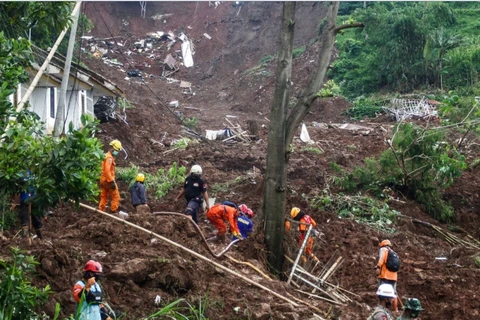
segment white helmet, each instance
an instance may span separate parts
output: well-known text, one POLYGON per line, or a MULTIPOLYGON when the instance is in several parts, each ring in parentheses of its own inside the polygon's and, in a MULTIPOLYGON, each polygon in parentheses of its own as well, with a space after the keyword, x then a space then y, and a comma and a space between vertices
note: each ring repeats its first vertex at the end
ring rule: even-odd
POLYGON ((396 298, 397 296, 393 287, 391 284, 388 284, 384 283, 378 287, 378 289, 376 293, 379 296, 390 298, 396 298))
POLYGON ((199 175, 203 174, 202 173, 202 169, 200 165, 193 165, 190 172, 191 173, 199 175))

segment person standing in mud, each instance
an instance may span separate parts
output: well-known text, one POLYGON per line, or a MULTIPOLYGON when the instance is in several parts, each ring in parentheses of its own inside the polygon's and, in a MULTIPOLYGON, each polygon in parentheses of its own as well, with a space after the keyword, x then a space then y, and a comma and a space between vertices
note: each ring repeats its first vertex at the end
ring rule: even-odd
POLYGON ((418 317, 420 313, 423 309, 419 300, 415 298, 408 298, 404 305, 404 309, 403 313, 399 318, 398 316, 397 320, 407 320, 419 318, 418 317))
POLYGON ((226 238, 227 226, 225 221, 228 221, 230 228, 232 234, 235 239, 242 239, 242 236, 238 227, 237 219, 240 215, 240 211, 237 206, 232 206, 225 204, 217 204, 208 210, 207 215, 208 220, 217 228, 217 233, 216 240, 221 243, 225 243, 226 238))
POLYGON ((105 307, 102 303, 103 301, 103 297, 102 290, 98 282, 99 279, 102 273, 102 267, 100 263, 93 260, 88 260, 83 269, 83 278, 76 283, 73 289, 73 297, 77 304, 77 310, 76 314, 79 315, 79 319, 86 320, 111 320, 105 307))
POLYGON ((205 211, 208 211, 210 209, 209 204, 209 200, 206 183, 201 179, 202 174, 202 170, 201 166, 197 165, 193 165, 190 171, 190 175, 185 179, 184 185, 182 189, 175 199, 175 202, 179 202, 178 201, 183 194, 188 205, 187 206, 184 213, 192 219, 198 225, 198 210, 201 206, 204 200, 206 201, 205 207, 205 211))
MULTIPOLYGON (((379 245, 380 249, 379 250, 379 256, 377 264, 375 267, 376 273, 378 275, 379 287, 383 284, 390 284, 394 289, 396 294, 396 288, 398 276, 397 277, 397 272, 391 271, 387 268, 387 262, 388 256, 391 250, 390 248, 392 245, 390 240, 383 240, 379 245)), ((393 311, 396 312, 398 311, 398 301, 396 297, 393 301, 393 311)))
POLYGON ((391 308, 393 304, 393 300, 397 297, 394 289, 392 285, 388 284, 383 284, 378 287, 378 289, 376 293, 379 299, 379 303, 372 314, 366 320, 392 320, 394 319, 391 314, 391 308))
POLYGON ((105 211, 109 199, 111 198, 111 205, 110 207, 111 213, 117 213, 120 201, 120 194, 115 179, 115 163, 114 158, 122 148, 122 143, 118 140, 114 140, 110 142, 110 149, 105 155, 104 159, 101 166, 102 170, 100 180, 100 193, 99 210, 105 211))
MULTIPOLYGON (((314 236, 319 237, 321 233, 314 229, 316 227, 316 223, 313 218, 312 218, 299 208, 294 206, 291 210, 290 215, 292 219, 299 222, 298 230, 300 234, 299 233, 298 244, 300 248, 304 242, 307 231, 310 225, 312 226, 312 230, 311 234, 307 242, 305 249, 305 253, 314 260, 318 260, 313 254, 314 236)), ((285 226, 286 230, 290 230, 291 226, 289 221, 286 221, 285 226)), ((302 262, 305 263, 307 262, 307 257, 302 254, 302 262)))
POLYGON ((30 171, 27 171, 23 176, 22 183, 25 190, 18 194, 13 197, 13 201, 9 210, 13 211, 18 207, 18 212, 19 216, 22 226, 22 236, 26 237, 30 237, 29 231, 31 233, 30 227, 33 226, 39 239, 42 239, 42 235, 41 230, 43 226, 41 218, 44 214, 34 205, 33 200, 35 198, 36 190, 31 184, 32 178, 30 171))
POLYGON ((136 213, 149 213, 150 209, 147 203, 146 192, 145 185, 144 187, 145 175, 140 173, 136 177, 136 182, 131 186, 129 190, 131 195, 131 202, 133 206, 136 210, 136 213))

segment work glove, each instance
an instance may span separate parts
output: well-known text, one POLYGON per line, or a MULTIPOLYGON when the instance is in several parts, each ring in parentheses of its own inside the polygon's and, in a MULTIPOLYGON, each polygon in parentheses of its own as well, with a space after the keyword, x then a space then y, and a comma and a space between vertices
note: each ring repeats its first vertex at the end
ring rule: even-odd
POLYGON ((117 186, 115 182, 116 181, 112 181, 110 184, 111 189, 114 190, 118 187, 117 186))
POLYGON ((86 283, 85 288, 88 292, 92 286, 96 283, 95 278, 96 277, 92 277, 88 279, 86 283))
POLYGON ((240 233, 234 232, 232 234, 234 238, 241 240, 243 240, 243 239, 240 233))

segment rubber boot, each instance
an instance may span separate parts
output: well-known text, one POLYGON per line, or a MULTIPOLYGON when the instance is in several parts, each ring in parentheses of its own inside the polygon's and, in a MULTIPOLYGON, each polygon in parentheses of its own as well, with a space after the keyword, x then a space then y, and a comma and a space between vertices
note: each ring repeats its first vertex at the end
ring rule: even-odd
POLYGON ((42 234, 40 229, 37 229, 36 232, 37 237, 40 239, 42 239, 42 234))
POLYGON ((28 228, 27 226, 23 226, 21 231, 20 233, 20 237, 23 238, 28 238, 29 235, 28 228))

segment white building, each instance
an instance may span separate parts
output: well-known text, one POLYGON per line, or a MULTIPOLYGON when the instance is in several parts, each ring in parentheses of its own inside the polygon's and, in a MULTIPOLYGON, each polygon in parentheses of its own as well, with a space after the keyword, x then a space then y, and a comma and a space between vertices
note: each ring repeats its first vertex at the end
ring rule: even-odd
MULTIPOLYGON (((94 117, 94 105, 101 96, 109 96, 115 99, 125 96, 124 92, 113 83, 99 74, 78 65, 72 62, 66 96, 65 125, 66 131, 70 122, 73 122, 74 128, 79 128, 81 125, 80 118, 82 114, 87 114, 94 117)), ((65 57, 56 53, 50 62, 28 100, 30 105, 28 109, 38 114, 46 126, 46 130, 49 135, 53 131, 58 104, 59 93, 64 73, 65 57)), ((34 46, 32 46, 36 63, 33 63, 31 68, 26 69, 30 76, 29 82, 21 84, 15 94, 11 96, 11 101, 15 106, 20 102, 47 56, 48 52, 34 46)))

